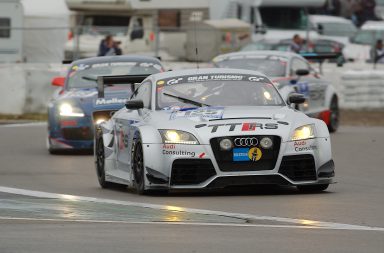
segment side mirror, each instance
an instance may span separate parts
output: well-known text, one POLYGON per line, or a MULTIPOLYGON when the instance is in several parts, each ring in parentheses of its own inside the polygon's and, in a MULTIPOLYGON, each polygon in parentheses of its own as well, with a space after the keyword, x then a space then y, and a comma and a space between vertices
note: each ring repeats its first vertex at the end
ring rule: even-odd
POLYGON ((144 108, 144 104, 142 100, 129 100, 131 101, 127 101, 125 105, 126 108, 132 110, 136 110, 144 108))
POLYGON ((305 76, 310 74, 310 71, 307 69, 300 69, 296 70, 296 75, 299 76, 305 76))
POLYGON ((305 102, 306 101, 306 97, 305 99, 304 95, 297 93, 293 93, 289 95, 288 99, 288 103, 291 104, 301 104, 305 102))
POLYGON ((61 76, 57 77, 56 77, 52 79, 51 83, 54 87, 55 86, 63 87, 65 83, 65 77, 61 76))

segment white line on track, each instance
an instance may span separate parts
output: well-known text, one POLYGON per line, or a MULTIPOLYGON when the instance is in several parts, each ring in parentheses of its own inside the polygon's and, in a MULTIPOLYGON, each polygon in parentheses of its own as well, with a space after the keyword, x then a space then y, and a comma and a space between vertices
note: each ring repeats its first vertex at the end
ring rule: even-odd
POLYGON ((12 124, 14 123, 4 124, 0 124, 0 128, 6 128, 23 127, 31 127, 42 126, 46 126, 47 124, 47 122, 32 122, 28 123, 18 123, 12 124))
MULTIPOLYGON (((275 225, 251 224, 215 223, 189 223, 177 222, 177 224, 188 225, 198 225, 235 226, 271 227, 282 228, 310 228, 336 230, 376 231, 384 232, 384 228, 380 227, 373 227, 321 221, 289 218, 269 216, 262 216, 247 214, 225 212, 200 209, 187 208, 155 204, 134 202, 99 198, 61 194, 15 188, 6 187, 0 186, 0 192, 25 196, 42 198, 57 199, 70 201, 89 202, 107 204, 114 204, 118 205, 131 206, 161 210, 192 213, 198 214, 222 216, 249 220, 279 222, 292 224, 294 225, 275 225)), ((176 224, 173 222, 124 222, 126 223, 137 224, 176 224)), ((17 219, 49 221, 50 219, 12 218, 14 217, 0 217, 2 219, 17 220, 17 219)), ((67 221, 89 222, 98 222, 91 220, 69 220, 67 221)), ((121 221, 101 221, 107 223, 124 223, 121 221)), ((58 220, 56 221, 65 221, 67 220, 58 220)))

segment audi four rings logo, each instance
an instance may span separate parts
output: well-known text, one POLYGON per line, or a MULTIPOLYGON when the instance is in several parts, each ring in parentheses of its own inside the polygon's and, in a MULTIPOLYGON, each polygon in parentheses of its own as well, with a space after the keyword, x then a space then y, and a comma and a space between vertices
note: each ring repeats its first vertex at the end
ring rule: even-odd
POLYGON ((258 143, 258 139, 255 137, 251 137, 247 138, 237 138, 234 140, 234 144, 239 147, 243 147, 256 146, 258 143))

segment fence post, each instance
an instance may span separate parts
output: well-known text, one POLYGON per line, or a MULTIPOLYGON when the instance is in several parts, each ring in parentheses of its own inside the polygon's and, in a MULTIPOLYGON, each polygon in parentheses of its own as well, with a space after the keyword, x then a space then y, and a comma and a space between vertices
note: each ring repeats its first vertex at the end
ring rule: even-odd
POLYGON ((155 57, 159 57, 160 56, 159 54, 160 42, 159 33, 160 35, 159 27, 156 23, 154 26, 155 34, 155 57))

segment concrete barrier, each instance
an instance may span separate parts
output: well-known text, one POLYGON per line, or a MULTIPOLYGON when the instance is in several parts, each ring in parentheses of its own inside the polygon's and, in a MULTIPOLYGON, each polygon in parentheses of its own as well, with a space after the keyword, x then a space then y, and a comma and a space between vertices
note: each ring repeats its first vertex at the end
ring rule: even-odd
POLYGON ((354 70, 350 70, 345 72, 342 76, 342 80, 341 81, 343 88, 342 92, 344 97, 343 106, 344 108, 353 109, 379 109, 384 108, 384 70, 364 70, 358 71, 354 70))

